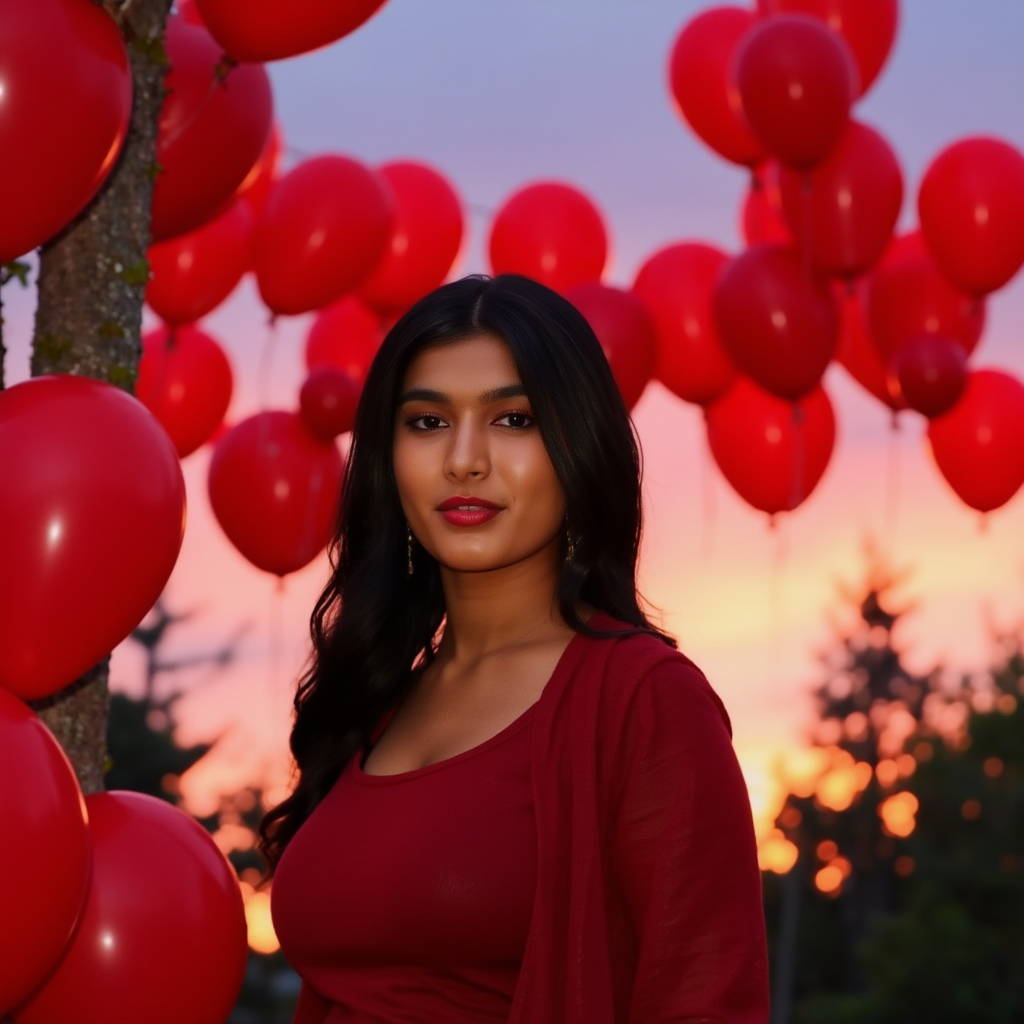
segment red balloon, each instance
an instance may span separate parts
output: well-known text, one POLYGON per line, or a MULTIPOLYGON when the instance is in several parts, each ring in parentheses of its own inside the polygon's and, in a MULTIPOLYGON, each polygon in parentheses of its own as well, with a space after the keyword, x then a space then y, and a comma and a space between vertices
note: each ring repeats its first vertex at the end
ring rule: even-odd
POLYGON ((0 494, 0 685, 26 700, 42 698, 71 683, 108 654, 145 616, 165 586, 178 554, 184 530, 185 489, 177 457, 167 434, 139 401, 114 386, 89 378, 61 375, 32 379, 0 392, 0 457, 4 482, 0 494), (59 643, 54 640, 54 609, 74 608, 74 614, 61 616, 59 643))
POLYGON ((921 228, 930 250, 942 271, 954 285, 967 292, 982 295, 1002 287, 1024 266, 1024 155, 1008 144, 996 138, 976 137, 961 140, 946 148, 930 165, 922 181, 918 199, 918 209, 921 228))
POLYGON ((774 396, 741 377, 723 398, 709 406, 706 412, 707 437, 713 457, 726 479, 743 500, 752 506, 771 515, 795 509, 812 493, 827 467, 835 443, 836 421, 827 393, 819 386, 798 402, 790 403, 774 396))
POLYGON ((463 233, 463 215, 459 197, 446 179, 428 166, 411 162, 396 162, 380 166, 379 172, 389 185, 395 200, 395 215, 387 247, 372 274, 359 288, 358 294, 365 304, 383 315, 403 312, 421 298, 442 284, 458 255, 463 233))
POLYGON ((909 407, 931 419, 950 410, 961 397, 967 381, 967 358, 961 345, 955 340, 931 334, 922 334, 904 343, 897 351, 890 365, 890 390, 901 395, 909 407))
POLYGON ((965 504, 984 513, 995 509, 1009 501, 1024 483, 1024 386, 1015 378, 998 370, 978 370, 970 373, 963 396, 949 412, 928 422, 928 437, 932 453, 942 475, 965 504))
POLYGON ((0 90, 3 114, 0 118, 0 247, 0 264, 9 262, 39 246, 69 223, 90 201, 113 167, 126 137, 132 103, 132 79, 124 44, 112 17, 101 6, 81 0, 34 0, 4 3, 0 41, 0 90))
POLYGON ((196 5, 195 0, 175 0, 175 10, 179 18, 187 24, 196 25, 206 27, 196 5))
POLYGON ((741 235, 748 246, 775 243, 793 245, 793 236, 783 215, 781 194, 779 187, 779 165, 774 161, 768 161, 752 176, 741 210, 741 235))
POLYGON ((3 1016, 32 992, 57 963, 83 907, 89 885, 91 850, 83 800, 73 769, 55 739, 34 713, 7 691, 0 689, 0 835, 5 836, 0 884, 0 1012, 3 1016))
POLYGON ((895 413, 908 407, 900 391, 890 390, 887 366, 867 330, 864 311, 863 286, 859 284, 856 291, 840 290, 837 285, 836 293, 841 315, 840 341, 835 358, 859 385, 895 413))
POLYGON ((348 34, 369 19, 383 4, 385 0, 288 0, 287 4, 278 0, 194 0, 203 20, 229 57, 237 61, 271 61, 295 56, 328 45, 348 34))
POLYGON ((652 255, 642 266, 633 285, 633 292, 645 303, 654 323, 658 346, 655 375, 667 387, 684 400, 704 406, 722 396, 735 380, 736 372, 720 341, 713 310, 713 291, 719 275, 730 259, 724 252, 702 243, 682 243, 669 246, 652 255))
POLYGON ((323 441, 331 441, 336 437, 351 430, 354 424, 360 393, 359 384, 345 372, 329 365, 318 365, 311 370, 300 391, 300 414, 304 425, 311 434, 323 441))
POLYGON ((739 41, 756 21, 755 15, 745 8, 725 6, 707 9, 696 15, 677 36, 670 58, 669 85, 680 114, 702 141, 724 158, 740 165, 755 166, 767 156, 763 147, 752 134, 743 116, 730 80, 731 63, 739 41))
POLYGON ((211 504, 222 529, 241 554, 260 569, 282 576, 304 567, 323 550, 333 531, 342 478, 342 459, 334 444, 318 440, 307 431, 298 414, 280 411, 260 413, 241 422, 218 442, 210 465, 208 484, 211 504))
POLYGON ((228 297, 252 264, 252 241, 255 219, 248 202, 236 200, 225 213, 192 232, 151 246, 148 253, 150 276, 146 291, 146 300, 152 310, 167 323, 178 325, 193 323, 209 313, 228 297))
POLYGON ((601 345, 625 404, 629 410, 636 405, 655 371, 658 352, 658 343, 652 318, 641 300, 629 292, 594 282, 587 282, 570 289, 566 296, 587 320, 601 345))
POLYGON ((884 360, 888 361, 905 341, 923 333, 956 338, 969 356, 981 337, 985 321, 985 302, 957 290, 942 276, 928 252, 918 231, 896 239, 868 279, 865 304, 870 334, 884 360))
POLYGON ((357 298, 348 296, 319 312, 308 333, 305 348, 306 366, 311 369, 324 364, 339 368, 355 381, 360 391, 371 363, 384 337, 384 328, 382 319, 364 306, 357 298))
POLYGON ((256 216, 260 214, 279 175, 282 152, 284 148, 283 135, 279 124, 275 122, 260 157, 236 191, 236 198, 244 198, 256 216))
POLYGON ((489 246, 490 261, 494 274, 510 273, 523 274, 561 293, 580 283, 600 279, 606 264, 608 246, 605 226, 600 212, 588 197, 574 187, 554 182, 543 182, 524 187, 510 197, 496 214, 492 225, 489 246))
POLYGON ((841 139, 825 160, 808 174, 785 169, 780 174, 781 197, 786 220, 799 246, 806 250, 813 266, 821 275, 854 278, 870 269, 882 255, 891 238, 902 205, 903 185, 899 163, 887 141, 872 128, 851 120, 841 139))
POLYGON ((161 241, 193 230, 222 212, 261 156, 273 125, 273 105, 269 78, 261 65, 245 64, 224 69, 221 50, 206 30, 172 15, 167 22, 166 47, 171 67, 165 82, 168 92, 161 111, 157 144, 157 160, 161 169, 155 184, 152 203, 152 241, 161 241))
POLYGON ((233 382, 230 364, 220 345, 207 333, 194 327, 171 328, 162 326, 143 335, 143 350, 136 387, 136 395, 162 425, 173 442, 179 458, 184 458, 209 440, 223 421, 231 398, 233 382))
POLYGON ((327 305, 361 284, 372 272, 387 247, 394 215, 394 201, 386 180, 352 158, 328 154, 305 161, 282 178, 273 188, 257 225, 255 244, 255 266, 262 300, 274 314, 300 314, 327 305))
POLYGON ((815 389, 834 354, 838 343, 839 320, 835 301, 826 283, 806 273, 797 254, 787 246, 763 245, 747 250, 722 269, 714 295, 714 312, 723 345, 738 368, 767 390, 780 397, 793 400, 815 389))
POLYGON ((899 19, 899 0, 757 0, 758 11, 764 16, 786 13, 803 13, 816 16, 845 39, 856 61, 859 72, 860 95, 866 93, 886 62, 896 36, 899 19))
POLYGON ((86 798, 93 845, 93 872, 89 893, 78 929, 56 972, 15 1017, 17 1024, 53 1024, 57 1021, 73 1021, 77 1024, 180 1024, 219 1024, 229 1016, 242 984, 247 960, 246 925, 240 889, 233 869, 199 823, 163 800, 138 793, 114 791, 92 794, 86 798))
POLYGON ((850 106, 857 93, 857 69, 845 41, 814 18, 803 15, 781 15, 758 22, 739 44, 734 61, 735 82, 742 102, 742 110, 755 136, 773 156, 788 165, 805 171, 824 159, 839 141, 848 121, 850 106))

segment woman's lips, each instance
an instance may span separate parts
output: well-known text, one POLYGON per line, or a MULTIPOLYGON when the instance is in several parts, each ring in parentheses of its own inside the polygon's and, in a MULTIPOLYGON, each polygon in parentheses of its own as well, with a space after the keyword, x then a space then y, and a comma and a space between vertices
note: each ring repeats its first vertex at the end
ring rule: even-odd
POLYGON ((473 526, 482 524, 492 519, 497 515, 501 508, 493 503, 482 499, 455 497, 447 500, 440 505, 438 510, 446 521, 456 526, 473 526))
POLYGON ((492 519, 497 515, 499 510, 494 508, 481 508, 454 508, 443 510, 440 514, 451 524, 459 526, 473 526, 482 524, 492 519))

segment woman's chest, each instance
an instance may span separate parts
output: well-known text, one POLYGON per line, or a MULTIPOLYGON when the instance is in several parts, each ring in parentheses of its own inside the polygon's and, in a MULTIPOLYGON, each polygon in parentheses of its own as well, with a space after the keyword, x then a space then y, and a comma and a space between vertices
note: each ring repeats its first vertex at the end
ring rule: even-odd
POLYGON ((520 963, 530 925, 536 878, 537 853, 530 762, 530 722, 525 723, 508 735, 439 764, 393 776, 367 775, 353 762, 294 839, 280 865, 274 884, 274 919, 284 951, 297 967, 307 964, 325 967, 332 963, 494 966, 520 963))

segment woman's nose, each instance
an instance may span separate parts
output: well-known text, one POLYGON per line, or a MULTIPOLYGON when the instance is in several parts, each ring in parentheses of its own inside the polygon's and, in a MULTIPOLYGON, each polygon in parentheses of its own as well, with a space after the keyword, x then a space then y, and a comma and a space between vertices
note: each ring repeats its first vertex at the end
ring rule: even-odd
POLYGON ((475 478, 486 476, 489 471, 489 455, 486 434, 486 428, 470 421, 464 421, 451 428, 451 441, 446 457, 445 474, 456 479, 475 478))

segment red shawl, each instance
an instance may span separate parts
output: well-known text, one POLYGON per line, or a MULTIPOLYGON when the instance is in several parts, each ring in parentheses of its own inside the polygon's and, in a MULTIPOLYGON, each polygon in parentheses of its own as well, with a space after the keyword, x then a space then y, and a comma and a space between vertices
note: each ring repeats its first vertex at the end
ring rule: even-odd
MULTIPOLYGON (((580 637, 570 645, 539 700, 533 727, 533 779, 538 840, 538 874, 531 927, 509 1024, 766 1024, 769 1014, 767 967, 759 872, 747 793, 731 744, 728 714, 700 671, 686 658, 649 634, 596 640, 580 637)), ((320 1024, 328 1008, 304 985, 295 1024, 320 1024)), ((590 623, 601 630, 628 628, 601 612, 590 623)))

